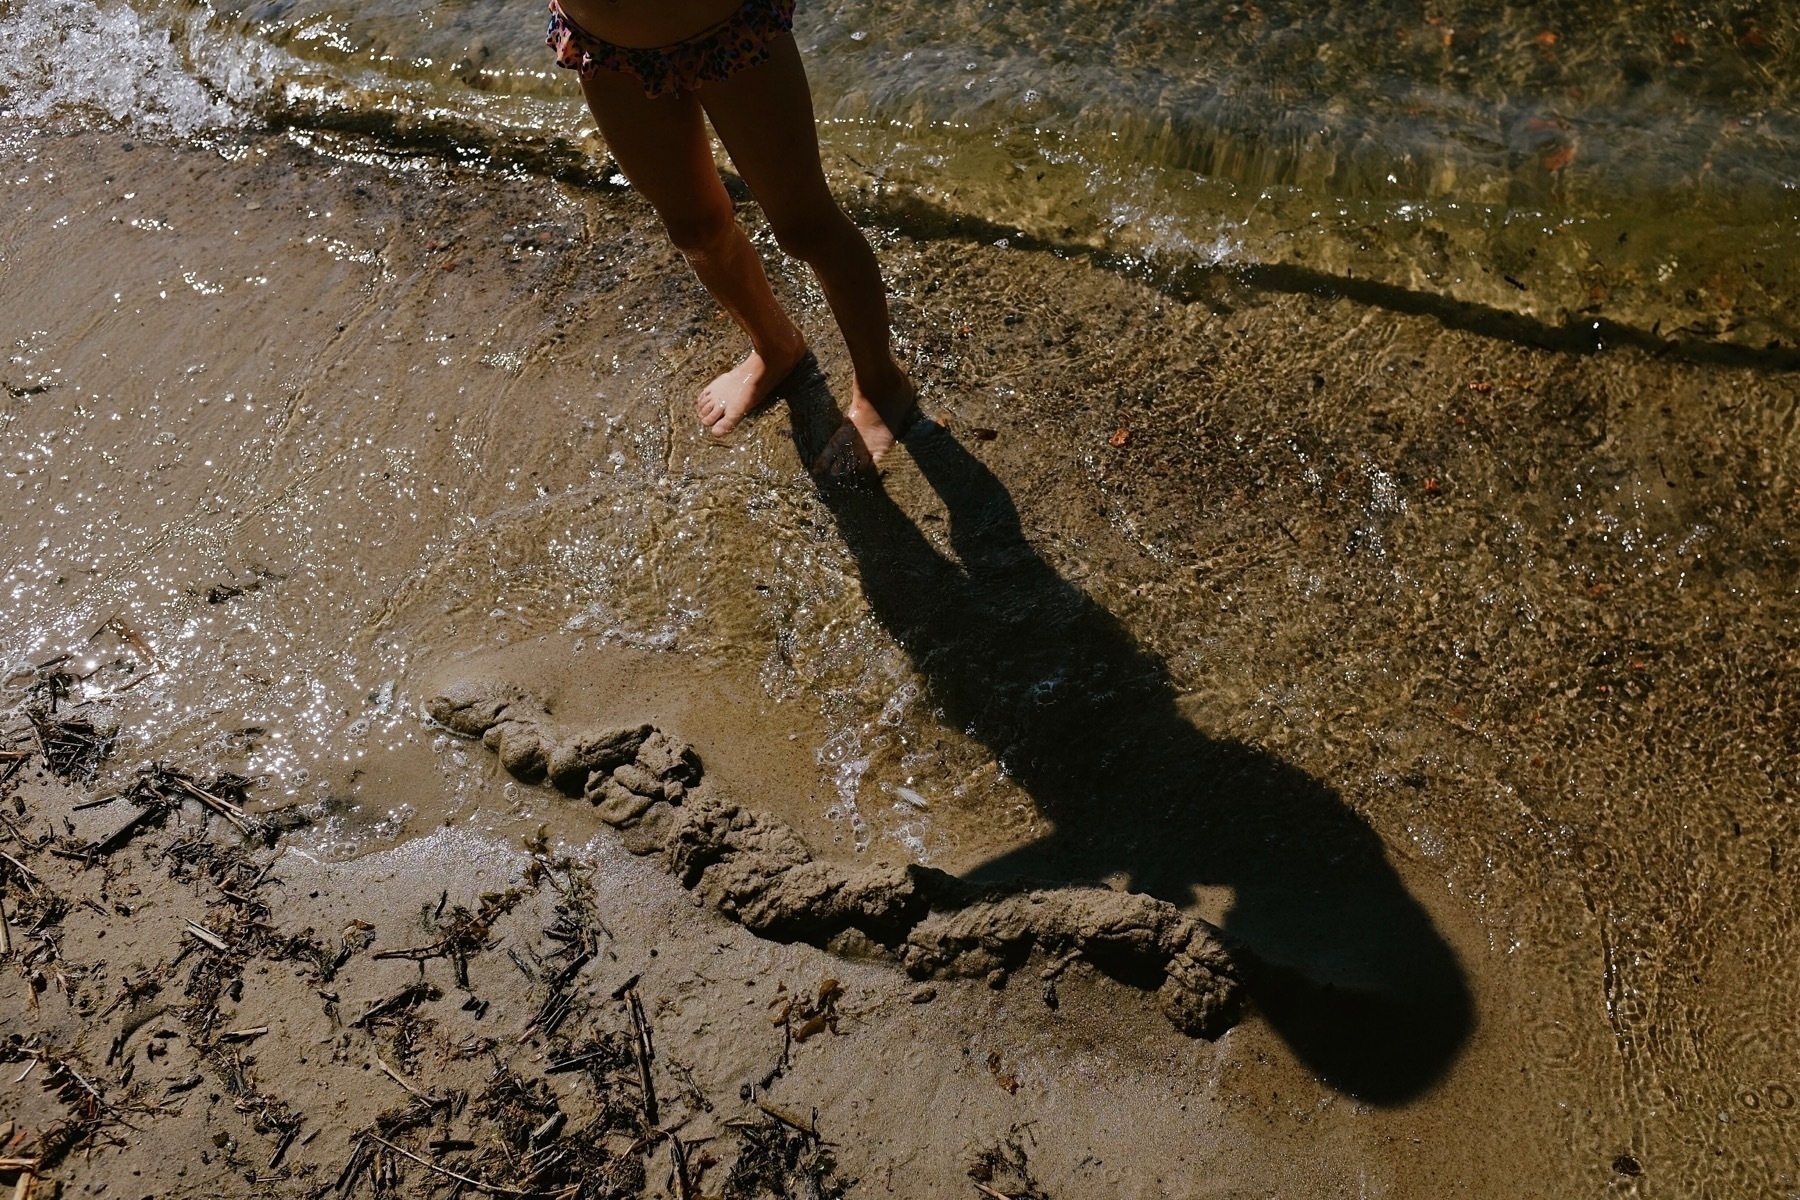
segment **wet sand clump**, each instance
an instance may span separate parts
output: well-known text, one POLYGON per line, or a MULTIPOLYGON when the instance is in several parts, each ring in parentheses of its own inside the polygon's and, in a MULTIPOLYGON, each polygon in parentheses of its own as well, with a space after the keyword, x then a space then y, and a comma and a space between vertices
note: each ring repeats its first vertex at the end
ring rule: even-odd
POLYGON ((632 853, 658 855, 671 873, 712 907, 763 936, 829 947, 874 949, 892 956, 916 979, 980 976, 998 988, 1036 953, 1048 961, 1041 974, 1045 1000, 1054 1005, 1056 977, 1079 958, 1121 979, 1155 988, 1160 1009, 1179 1030, 1195 1036, 1216 1037, 1236 1021, 1241 1005, 1237 973, 1216 929, 1153 897, 1096 887, 985 888, 918 864, 858 867, 816 858, 796 831, 766 815, 694 789, 702 774, 697 754, 649 725, 598 731, 558 731, 543 704, 509 683, 471 678, 425 701, 429 715, 458 734, 483 741, 513 774, 533 783, 547 778, 566 793, 586 797, 606 823, 622 831, 632 853))

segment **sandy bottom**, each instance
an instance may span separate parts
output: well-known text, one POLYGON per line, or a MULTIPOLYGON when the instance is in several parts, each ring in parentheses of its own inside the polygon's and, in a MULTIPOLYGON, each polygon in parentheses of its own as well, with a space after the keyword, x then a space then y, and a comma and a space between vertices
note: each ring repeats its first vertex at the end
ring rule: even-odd
POLYGON ((303 134, 184 148, 9 133, 0 262, 5 522, 4 967, 6 1183, 26 1167, 74 1195, 422 1195, 459 1186, 566 1195, 1787 1195, 1797 1187, 1794 894, 1796 387, 1790 376, 1617 354, 1565 357, 1338 300, 1218 288, 1186 305, 1094 265, 921 231, 880 232, 904 352, 945 425, 892 457, 878 488, 822 492, 799 467, 844 378, 821 297, 777 260, 775 276, 819 348, 821 370, 722 446, 701 437, 689 400, 736 344, 629 192, 581 190, 303 134), (1005 979, 913 979, 884 951, 759 938, 622 842, 589 805, 506 773, 493 753, 430 722, 423 702, 447 681, 481 675, 532 690, 570 727, 653 723, 697 748, 710 790, 793 828, 825 863, 924 865, 997 888, 1103 886, 1152 896, 1222 929, 1244 965, 1247 1015, 1214 1042, 1180 1034, 1142 986, 1078 966, 1045 1002, 1038 958, 1005 979), (252 840, 163 775, 165 819, 120 834, 140 762, 175 768, 283 832, 252 840), (51 698, 113 744, 98 760, 43 742, 51 698))

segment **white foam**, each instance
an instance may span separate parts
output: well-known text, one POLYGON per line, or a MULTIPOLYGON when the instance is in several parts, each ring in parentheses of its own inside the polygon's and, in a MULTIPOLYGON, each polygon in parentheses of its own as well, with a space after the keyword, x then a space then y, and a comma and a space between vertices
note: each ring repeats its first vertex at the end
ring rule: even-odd
POLYGON ((98 117, 146 134, 186 136, 243 124, 258 98, 268 93, 288 56, 273 47, 208 28, 209 9, 201 7, 144 14, 123 3, 95 4, 63 0, 0 4, 0 110, 28 119, 88 122, 98 117))

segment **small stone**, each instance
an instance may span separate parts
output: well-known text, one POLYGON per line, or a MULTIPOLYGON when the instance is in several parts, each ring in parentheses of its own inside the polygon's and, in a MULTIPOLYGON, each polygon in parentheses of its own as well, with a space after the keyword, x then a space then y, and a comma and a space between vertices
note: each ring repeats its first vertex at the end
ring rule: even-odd
POLYGON ((929 984, 922 984, 912 990, 908 997, 909 1001, 914 1004, 925 1004, 934 1000, 937 996, 937 989, 929 984))
POLYGON ((1008 972, 1003 968, 996 968, 988 973, 986 977, 987 986, 994 990, 1000 990, 1005 987, 1008 979, 1008 972))

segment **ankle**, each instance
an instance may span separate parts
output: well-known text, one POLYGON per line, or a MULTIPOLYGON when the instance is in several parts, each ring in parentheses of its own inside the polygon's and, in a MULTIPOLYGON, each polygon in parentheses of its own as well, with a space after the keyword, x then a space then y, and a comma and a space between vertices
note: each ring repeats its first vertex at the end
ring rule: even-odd
POLYGON ((882 367, 873 371, 856 373, 855 389, 879 407, 885 408, 891 405, 912 402, 916 397, 914 388, 908 376, 898 363, 891 359, 882 367))
POLYGON ((768 364, 797 364, 807 351, 807 344, 804 336, 797 326, 790 325, 784 333, 774 338, 753 340, 753 351, 768 364))

